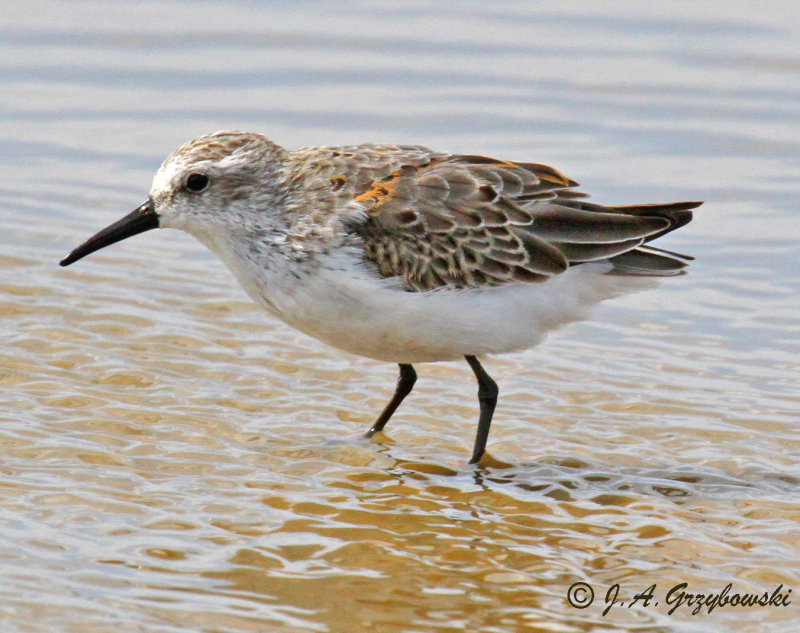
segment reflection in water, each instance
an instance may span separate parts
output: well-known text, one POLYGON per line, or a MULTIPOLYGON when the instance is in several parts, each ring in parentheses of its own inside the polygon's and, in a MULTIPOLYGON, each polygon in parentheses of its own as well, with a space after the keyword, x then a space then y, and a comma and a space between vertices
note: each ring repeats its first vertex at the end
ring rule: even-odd
POLYGON ((0 249, 0 522, 0 612, 8 630, 121 631, 537 631, 670 630, 793 631, 797 608, 720 609, 704 616, 639 605, 602 614, 604 594, 616 582, 625 597, 656 583, 658 596, 681 581, 696 591, 798 589, 798 306, 796 219, 797 16, 766 8, 659 5, 658 14, 640 2, 609 8, 500 6, 481 10, 465 5, 348 7, 319 21, 314 7, 216 4, 199 13, 187 4, 77 6, 45 2, 35 11, 8 14, 0 54, 6 125, 0 249), (188 238, 168 232, 130 241, 78 271, 55 265, 71 244, 134 206, 165 151, 201 133, 232 126, 262 131, 288 146, 384 140, 551 163, 577 178, 603 202, 690 197, 710 200, 673 247, 699 256, 688 275, 601 307, 591 320, 556 332, 537 350, 486 360, 502 391, 485 468, 467 467, 476 410, 471 373, 459 364, 420 365, 418 385, 385 433, 370 442, 359 437, 393 389, 396 367, 342 355, 266 317, 243 296, 221 265, 188 238), (580 610, 567 604, 566 590, 579 579, 595 587, 595 604, 580 610))

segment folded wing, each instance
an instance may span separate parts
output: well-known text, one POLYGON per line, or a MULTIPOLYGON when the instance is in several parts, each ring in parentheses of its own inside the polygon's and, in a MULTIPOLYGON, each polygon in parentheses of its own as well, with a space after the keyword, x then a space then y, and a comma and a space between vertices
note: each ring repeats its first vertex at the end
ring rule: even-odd
POLYGON ((574 189, 578 184, 549 166, 533 163, 513 163, 480 156, 428 154, 415 147, 405 161, 402 153, 394 153, 386 173, 369 183, 359 182, 351 197, 359 211, 357 219, 347 226, 363 240, 365 258, 376 265, 381 275, 403 277, 409 290, 426 290, 444 286, 461 288, 503 284, 514 281, 541 282, 575 265, 604 259, 613 263, 618 274, 670 275, 681 271, 687 257, 649 247, 646 243, 689 222, 697 202, 628 206, 604 206, 587 202, 584 194, 574 189))

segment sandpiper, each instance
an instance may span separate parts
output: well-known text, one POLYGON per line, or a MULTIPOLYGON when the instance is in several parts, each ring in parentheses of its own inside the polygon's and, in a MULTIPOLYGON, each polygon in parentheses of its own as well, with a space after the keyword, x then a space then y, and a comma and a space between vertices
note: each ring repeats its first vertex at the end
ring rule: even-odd
POLYGON ((225 262, 248 294, 266 310, 302 332, 350 353, 400 364, 395 393, 366 435, 378 434, 416 383, 414 363, 466 359, 477 379, 480 415, 470 464, 478 462, 484 454, 499 388, 482 366, 477 356, 523 349, 538 344, 550 329, 585 316, 590 306, 631 289, 641 277, 680 274, 690 257, 649 246, 649 242, 688 223, 700 201, 614 207, 587 202, 574 181, 547 165, 439 152, 420 146, 378 144, 286 150, 260 134, 226 130, 198 138, 176 149, 156 172, 148 199, 133 212, 94 235, 59 262, 64 267, 99 249, 136 234, 159 227, 181 229, 196 237, 225 262))

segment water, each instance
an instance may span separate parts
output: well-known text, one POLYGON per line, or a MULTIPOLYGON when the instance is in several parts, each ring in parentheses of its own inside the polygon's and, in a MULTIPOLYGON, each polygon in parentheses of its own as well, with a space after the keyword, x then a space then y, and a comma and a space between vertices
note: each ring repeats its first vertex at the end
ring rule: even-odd
POLYGON ((325 8, 315 3, 181 2, 4 3, 0 25, 0 192, 0 614, 4 631, 238 631, 794 631, 800 612, 798 376, 800 343, 798 176, 800 165, 800 18, 791 3, 491 3, 343 3, 325 8), (378 443, 358 439, 391 394, 396 367, 345 356, 258 312, 216 259, 182 233, 155 232, 126 241, 65 270, 55 264, 73 246, 142 202, 159 162, 177 145, 204 132, 234 128, 262 131, 286 146, 373 141, 422 143, 439 149, 550 163, 576 179, 601 203, 706 199, 692 224, 662 241, 664 246, 697 255, 689 274, 599 307, 591 320, 561 329, 536 349, 486 361, 502 392, 488 449, 496 460, 482 471, 467 467, 477 412, 472 375, 464 363, 419 366, 420 382, 378 443), (694 615, 685 604, 670 615, 665 592, 682 581, 694 592, 794 590, 790 607, 720 608, 694 615), (655 598, 603 613, 605 594, 616 582, 626 600, 655 583, 655 598), (594 586, 596 602, 584 610, 569 606, 566 589, 579 580, 594 586))

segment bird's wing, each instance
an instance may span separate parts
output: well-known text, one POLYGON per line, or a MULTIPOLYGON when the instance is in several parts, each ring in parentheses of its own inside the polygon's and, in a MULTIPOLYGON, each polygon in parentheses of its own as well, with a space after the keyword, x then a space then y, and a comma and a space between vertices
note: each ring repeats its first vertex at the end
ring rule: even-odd
POLYGON ((315 173, 315 179, 303 178, 310 188, 302 198, 316 200, 315 211, 306 210, 302 220, 316 226, 325 224, 325 216, 338 215, 349 232, 361 238, 365 259, 375 264, 382 277, 402 277, 408 290, 425 290, 446 286, 459 288, 497 285, 514 281, 540 282, 564 271, 571 265, 607 259, 623 274, 673 274, 685 266, 679 256, 639 246, 690 221, 695 202, 619 207, 588 203, 585 194, 575 190, 577 183, 549 166, 535 163, 508 162, 477 155, 450 155, 415 146, 366 145, 335 148, 315 148, 303 154, 303 174, 315 173))
POLYGON ((681 260, 666 255, 637 249, 640 245, 690 221, 693 202, 627 207, 607 207, 583 201, 585 195, 572 189, 578 184, 547 165, 501 161, 481 156, 454 155, 429 157, 407 162, 370 184, 367 189, 353 198, 363 212, 351 227, 363 240, 366 259, 376 264, 381 275, 403 277, 410 290, 425 290, 440 287, 477 287, 517 281, 541 282, 573 265, 595 260, 612 260, 623 273, 669 274, 683 267, 681 260))

